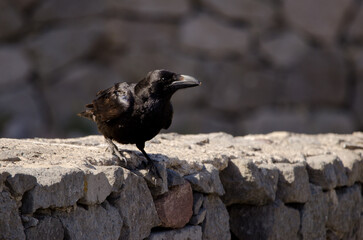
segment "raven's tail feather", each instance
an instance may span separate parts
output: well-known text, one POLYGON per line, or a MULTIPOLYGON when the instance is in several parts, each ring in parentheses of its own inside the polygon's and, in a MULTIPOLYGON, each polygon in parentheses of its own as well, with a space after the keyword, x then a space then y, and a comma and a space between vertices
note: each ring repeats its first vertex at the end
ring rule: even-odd
POLYGON ((78 116, 83 117, 89 119, 93 121, 95 121, 95 116, 93 110, 93 104, 88 104, 87 103, 86 108, 90 108, 92 109, 87 109, 84 111, 77 114, 78 116))

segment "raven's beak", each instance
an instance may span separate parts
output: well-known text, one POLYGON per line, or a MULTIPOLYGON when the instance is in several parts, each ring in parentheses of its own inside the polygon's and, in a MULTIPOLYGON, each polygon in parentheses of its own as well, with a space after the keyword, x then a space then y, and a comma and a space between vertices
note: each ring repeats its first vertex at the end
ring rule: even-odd
POLYGON ((177 80, 172 82, 170 86, 176 87, 178 89, 192 87, 201 85, 201 82, 196 79, 193 77, 186 75, 178 75, 178 76, 177 80))

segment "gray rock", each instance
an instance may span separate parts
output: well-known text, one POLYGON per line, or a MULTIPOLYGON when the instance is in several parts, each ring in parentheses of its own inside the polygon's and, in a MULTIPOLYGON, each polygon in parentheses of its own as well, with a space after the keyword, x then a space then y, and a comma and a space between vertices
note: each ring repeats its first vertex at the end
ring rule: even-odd
POLYGON ((356 236, 357 236, 357 240, 358 239, 360 239, 358 237, 362 236, 363 236, 363 216, 361 216, 360 220, 360 224, 359 229, 356 236))
POLYGON ((310 197, 309 178, 306 168, 305 163, 298 163, 294 164, 275 164, 279 171, 278 185, 276 195, 280 199, 285 203, 304 203, 308 201, 310 197))
POLYGON ((0 192, 2 192, 5 184, 4 184, 7 178, 10 174, 4 170, 2 170, 2 172, 0 174, 0 192))
POLYGON ((185 179, 190 182, 194 191, 196 191, 206 193, 215 193, 221 196, 225 193, 224 189, 219 176, 219 171, 213 165, 209 164, 205 164, 205 168, 201 171, 194 174, 184 176, 185 179))
POLYGON ((144 179, 125 169, 124 178, 124 184, 118 197, 110 202, 118 209, 118 210, 123 220, 123 226, 122 226, 120 239, 142 239, 148 236, 150 233, 151 228, 159 225, 160 221, 150 192, 144 179))
POLYGON ((22 215, 21 218, 24 228, 26 229, 37 226, 39 222, 39 220, 35 218, 30 216, 26 216, 22 215))
POLYGON ((248 50, 248 36, 247 31, 225 25, 206 15, 201 15, 191 20, 190 20, 182 25, 180 32, 181 43, 183 47, 191 52, 198 51, 210 57, 224 57, 232 55, 242 55, 248 50))
POLYGON ((167 180, 168 186, 169 188, 180 185, 184 184, 185 182, 184 178, 177 172, 171 169, 166 169, 167 171, 167 180))
POLYGON ((152 3, 146 0, 139 0, 131 2, 125 1, 120 1, 114 2, 113 8, 119 11, 141 16, 152 16, 158 18, 172 18, 181 17, 188 13, 191 7, 189 2, 184 0, 178 0, 170 2, 166 2, 162 0, 157 0, 152 3))
POLYGON ((55 167, 49 168, 41 168, 36 168, 29 171, 33 176, 37 178, 37 185, 23 196, 23 204, 21 209, 23 213, 32 213, 39 208, 47 208, 66 207, 74 205, 84 194, 84 173, 76 168, 55 167))
POLYGON ((104 173, 103 169, 98 170, 100 171, 87 171, 85 172, 84 181, 84 193, 83 197, 77 202, 88 205, 99 204, 100 204, 105 201, 107 197, 111 194, 112 188, 105 173, 104 173))
POLYGON ((204 199, 204 195, 201 193, 197 192, 193 192, 193 214, 196 215, 198 214, 201 207, 203 203, 204 199))
POLYGON ((300 232, 303 239, 326 239, 326 229, 325 227, 328 216, 328 210, 327 199, 326 194, 323 193, 321 187, 311 184, 310 183, 311 196, 310 200, 304 204, 301 210, 301 227, 300 232))
POLYGON ((31 175, 31 173, 21 173, 20 168, 8 168, 7 171, 12 175, 7 178, 7 183, 13 196, 18 197, 22 197, 23 194, 31 189, 36 185, 37 181, 36 177, 31 175))
MULTIPOLYGON (((146 22, 118 20, 114 20, 105 23, 108 31, 109 41, 120 48, 126 47, 132 49, 132 54, 138 54, 138 50, 141 50, 144 54, 148 49, 153 55, 154 51, 164 52, 168 53, 167 48, 175 47, 174 42, 176 39, 178 28, 168 22, 154 22, 150 21, 146 22), (154 34, 152 33, 158 32, 158 34, 154 34)), ((128 74, 129 74, 133 71, 121 71, 122 75, 127 79, 139 79, 145 73, 140 72, 135 76, 129 78, 128 74)), ((143 66, 138 65, 144 70, 144 65, 150 66, 150 63, 139 63, 143 66)), ((165 62, 167 65, 167 59, 163 56, 165 62)), ((171 61, 175 61, 177 59, 170 59, 171 61)), ((160 56, 153 56, 158 58, 160 56)))
POLYGON ((310 182, 320 186, 324 189, 332 189, 338 186, 343 186, 347 184, 347 178, 342 162, 334 155, 320 155, 307 158, 307 168, 309 175, 310 182))
POLYGON ((0 4, 0 39, 5 39, 14 35, 20 31, 23 26, 23 21, 21 13, 9 2, 7 1, 1 1, 0 4))
POLYGON ((40 1, 38 0, 15 0, 13 1, 12 1, 18 9, 20 9, 24 11, 24 10, 28 10, 31 7, 38 2, 40 1))
POLYGON ((20 239, 25 239, 24 229, 19 214, 17 205, 15 200, 13 200, 8 192, 0 192, 0 239, 7 239, 11 240, 20 239))
POLYGON ((328 217, 326 225, 327 229, 333 232, 337 236, 341 239, 351 239, 356 233, 359 230, 358 227, 360 223, 360 213, 362 210, 362 202, 361 187, 358 185, 353 185, 352 187, 342 188, 336 190, 332 190, 326 193, 328 200, 328 217))
POLYGON ((3 113, 9 114, 5 116, 1 115, 6 118, 1 124, 3 128, 1 132, 2 137, 21 138, 31 137, 37 135, 40 131, 40 129, 44 129, 44 123, 42 124, 41 116, 37 112, 38 105, 37 105, 33 90, 29 85, 21 83, 21 88, 17 87, 15 88, 19 89, 16 92, 12 91, 13 84, 17 85, 17 81, 15 81, 2 87, 5 91, 0 94, 0 108, 3 109, 3 113), (28 104, 24 104, 25 101, 28 104), (11 102, 13 104, 8 104, 11 102))
MULTIPOLYGON (((355 128, 354 117, 347 111, 339 111, 321 110, 314 112, 307 112, 296 110, 282 110, 268 107, 257 110, 247 118, 243 124, 244 128, 253 133, 267 133, 278 130, 283 131, 301 132, 310 133, 323 133, 336 132, 343 133, 352 132, 355 128)), ((310 92, 300 96, 300 93, 297 93, 297 88, 291 89, 290 86, 286 88, 292 90, 286 94, 289 95, 293 92, 297 94, 294 96, 287 96, 292 102, 299 101, 321 101, 316 99, 322 97, 317 94, 310 92), (309 100, 305 99, 307 96, 309 100)), ((326 99, 324 96, 324 101, 331 101, 330 97, 327 92, 326 99)), ((303 80, 301 79, 296 81, 303 80)))
POLYGON ((65 235, 64 231, 63 226, 60 220, 57 218, 47 216, 42 218, 41 218, 39 222, 36 226, 29 228, 25 230, 26 238, 26 239, 31 240, 63 240, 65 235))
POLYGON ((150 236, 146 239, 151 240, 167 240, 171 239, 176 240, 186 240, 184 239, 193 240, 202 240, 202 231, 200 226, 187 226, 183 228, 175 230, 170 230, 158 232, 154 232, 150 234, 150 236))
MULTIPOLYGON (((78 64, 73 64, 68 68, 64 69, 61 74, 57 76, 57 81, 46 88, 49 89, 44 93, 50 105, 57 105, 57 109, 50 112, 53 116, 54 122, 58 129, 64 129, 69 128, 69 125, 78 125, 72 128, 73 131, 80 131, 78 124, 83 120, 76 116, 76 115, 80 110, 84 108, 85 99, 94 99, 95 93, 107 86, 111 86, 116 82, 121 81, 120 77, 112 70, 100 64, 92 63, 82 63, 78 64), (58 104, 59 99, 63 99, 62 104, 58 104), (85 85, 88 85, 87 89, 83 89, 85 85), (67 98, 64 97, 67 92, 67 98), (102 78, 102 81, 97 81, 102 78)), ((63 54, 68 54, 64 51, 60 57, 63 58, 63 54)), ((53 61, 62 61, 62 59, 56 59, 53 61)), ((53 60, 49 60, 49 61, 51 65, 53 60)), ((93 37, 89 39, 92 41, 93 37)), ((83 39, 79 39, 80 42, 83 39)), ((85 50, 86 53, 89 50, 85 50)), ((46 56, 47 58, 52 56, 46 56)), ((53 63, 56 65, 59 63, 53 63)))
POLYGON ((11 85, 19 84, 21 83, 25 83, 27 79, 31 69, 31 64, 29 60, 25 54, 20 47, 10 46, 2 46, 0 49, 0 62, 2 63, 0 66, 0 85, 5 87, 10 84, 11 85))
POLYGON ((229 217, 228 212, 225 206, 219 197, 214 195, 207 195, 204 200, 203 206, 206 210, 206 214, 205 219, 202 225, 203 240, 212 239, 218 239, 222 240, 227 239, 231 239, 229 221, 229 217))
POLYGON ((101 38, 104 31, 103 27, 97 24, 86 26, 77 26, 65 28, 53 29, 43 34, 30 39, 27 43, 26 48, 32 54, 41 74, 46 75, 59 68, 86 55, 91 53, 93 49, 101 38))
MULTIPOLYGON (((260 108, 261 106, 268 105, 276 100, 276 86, 279 85, 278 81, 280 81, 276 75, 276 73, 266 68, 257 70, 253 69, 245 69, 240 67, 246 64, 242 61, 235 62, 216 60, 209 63, 211 70, 210 69, 204 78, 209 79, 212 85, 205 86, 211 94, 206 98, 209 104, 221 111, 237 112, 252 108, 260 108), (238 78, 239 80, 238 84, 235 84, 236 76, 243 76, 243 78, 238 78), (224 89, 224 91, 219 91, 220 89, 224 89), (219 80, 223 78, 223 82, 219 80)), ((219 129, 222 127, 226 129, 230 132, 234 132, 230 122, 224 126, 223 119, 228 120, 222 115, 217 117, 212 114, 210 117, 206 116, 210 120, 214 119, 214 123, 206 121, 206 124, 214 124, 219 129)), ((203 115, 210 114, 207 110, 203 115)), ((200 111, 197 110, 195 114, 200 114, 200 111)), ((205 124, 200 124, 203 128, 205 124)), ((251 132, 248 128, 246 132, 251 132)), ((187 114, 190 115, 190 109, 187 114)))
POLYGON ((363 31, 361 27, 360 26, 363 21, 363 7, 361 6, 360 6, 353 22, 350 24, 349 29, 348 35, 351 40, 359 40, 363 39, 363 31))
POLYGON ((278 67, 287 67, 293 64, 301 57, 306 53, 309 47, 299 36, 293 33, 289 32, 284 32, 276 37, 267 39, 261 43, 261 49, 264 54, 278 67))
POLYGON ((224 203, 227 205, 236 204, 234 203, 245 204, 262 205, 275 200, 276 193, 279 174, 277 168, 263 164, 258 166, 251 161, 246 161, 239 159, 232 159, 227 168, 220 172, 220 178, 225 189, 226 193, 222 198, 224 203))
POLYGON ((308 125, 307 121, 308 117, 304 113, 293 111, 276 110, 271 108, 260 108, 253 113, 248 117, 247 117, 243 123, 243 127, 251 133, 257 134, 266 133, 277 130, 280 131, 290 131, 301 132, 307 129, 307 125, 308 125))
POLYGON ((72 211, 68 213, 66 212, 59 212, 56 217, 59 218, 65 230, 65 236, 69 239, 100 239, 107 239, 112 240, 120 238, 121 229, 122 225, 122 219, 119 214, 116 208, 112 206, 106 201, 101 205, 89 206, 85 208, 78 206, 72 211))
MULTIPOLYGON (((310 49, 305 55, 298 59, 296 63, 289 68, 285 75, 283 83, 284 87, 283 94, 279 96, 281 100, 290 101, 294 103, 327 104, 339 104, 344 102, 346 91, 346 67, 344 64, 341 53, 336 49, 329 50, 316 50, 310 49)), ((346 111, 334 111, 336 112, 327 111, 329 115, 333 115, 339 118, 339 122, 346 118, 346 111), (342 116, 339 117, 339 112, 342 116)), ((335 122, 335 119, 324 118, 326 122, 324 123, 330 125, 335 122)), ((339 128, 330 130, 331 132, 335 132, 340 129, 351 129, 350 127, 338 126, 339 128)), ((324 125, 320 125, 320 127, 327 128, 324 125)), ((319 120, 313 119, 312 123, 319 120)), ((318 114, 315 115, 314 118, 318 118, 318 114)), ((344 122, 349 122, 349 117, 348 120, 344 120, 344 122)), ((308 129, 312 128, 308 126, 308 129)))
POLYGON ((231 230, 238 239, 299 239, 298 234, 300 223, 300 216, 299 211, 285 206, 279 199, 274 202, 263 206, 239 205, 235 205, 229 210, 231 226, 231 230))
POLYGON ((284 13, 289 23, 295 28, 300 31, 305 32, 312 35, 318 39, 323 42, 333 43, 336 39, 339 29, 341 23, 349 7, 354 2, 350 0, 339 1, 341 0, 330 1, 328 0, 317 0, 319 1, 310 0, 299 2, 291 0, 284 0, 284 13))
POLYGON ((269 1, 262 1, 240 0, 241 1, 235 0, 230 0, 222 2, 217 0, 203 0, 202 3, 207 6, 211 8, 224 16, 234 20, 240 20, 248 22, 252 24, 256 28, 260 30, 264 29, 268 27, 273 24, 274 11, 273 6, 269 1))
MULTIPOLYGON (((354 107, 355 114, 356 114, 360 123, 360 126, 363 126, 363 98, 362 94, 360 94, 363 90, 363 80, 359 81, 358 81, 355 92, 354 107)), ((363 50, 362 52, 362 66, 363 64, 363 50)), ((361 75, 362 76, 363 76, 363 69, 361 75)), ((358 78, 362 79, 362 77, 360 77, 358 78)))
POLYGON ((70 0, 49 0, 51 1, 42 2, 38 8, 37 6, 34 16, 34 20, 37 21, 63 20, 77 18, 81 17, 94 16, 103 12, 107 9, 107 2, 98 0, 86 1, 88 0, 74 2, 70 0))
POLYGON ((189 224, 196 225, 197 225, 201 224, 204 220, 206 216, 207 210, 205 208, 201 208, 199 212, 195 215, 193 215, 189 222, 189 224))
POLYGON ((161 176, 161 178, 160 178, 153 173, 153 172, 148 169, 137 170, 133 171, 140 176, 143 177, 147 184, 154 199, 161 195, 167 192, 168 192, 168 188, 167 173, 166 168, 164 163, 155 161, 155 165, 159 172, 161 176))
POLYGON ((106 176, 108 180, 108 182, 111 186, 112 187, 111 191, 117 193, 121 191, 123 185, 124 177, 124 168, 117 166, 108 166, 106 167, 99 167, 98 171, 101 172, 105 173, 106 176))
POLYGON ((344 111, 338 110, 324 109, 317 111, 312 114, 312 124, 311 128, 313 128, 315 133, 327 133, 331 132, 340 133, 351 133, 357 128, 353 114, 349 111, 343 110, 344 111))

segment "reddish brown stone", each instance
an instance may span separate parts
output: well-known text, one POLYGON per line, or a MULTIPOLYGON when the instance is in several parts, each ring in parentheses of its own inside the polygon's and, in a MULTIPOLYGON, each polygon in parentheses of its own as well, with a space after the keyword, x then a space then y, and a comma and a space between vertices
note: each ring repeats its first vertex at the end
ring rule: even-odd
POLYGON ((189 182, 187 182, 182 185, 177 186, 170 190, 160 198, 155 201, 155 205, 160 219, 163 227, 177 228, 181 228, 185 226, 189 221, 193 213, 192 209, 193 205, 193 195, 191 186, 189 182))

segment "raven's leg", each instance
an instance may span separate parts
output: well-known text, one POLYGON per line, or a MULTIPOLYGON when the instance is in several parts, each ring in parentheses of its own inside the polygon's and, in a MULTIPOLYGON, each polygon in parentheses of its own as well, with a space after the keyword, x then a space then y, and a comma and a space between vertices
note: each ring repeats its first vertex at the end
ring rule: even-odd
POLYGON ((162 178, 160 173, 156 167, 154 162, 148 155, 145 151, 144 149, 145 145, 145 143, 143 142, 141 143, 137 143, 136 145, 137 147, 143 154, 148 161, 148 164, 150 164, 150 170, 154 172, 159 178, 162 178))
POLYGON ((105 137, 106 141, 109 145, 110 149, 111 149, 112 153, 113 154, 117 156, 121 162, 124 161, 125 163, 125 168, 127 165, 127 161, 125 157, 123 155, 119 150, 115 144, 113 143, 112 139, 108 138, 105 137))

